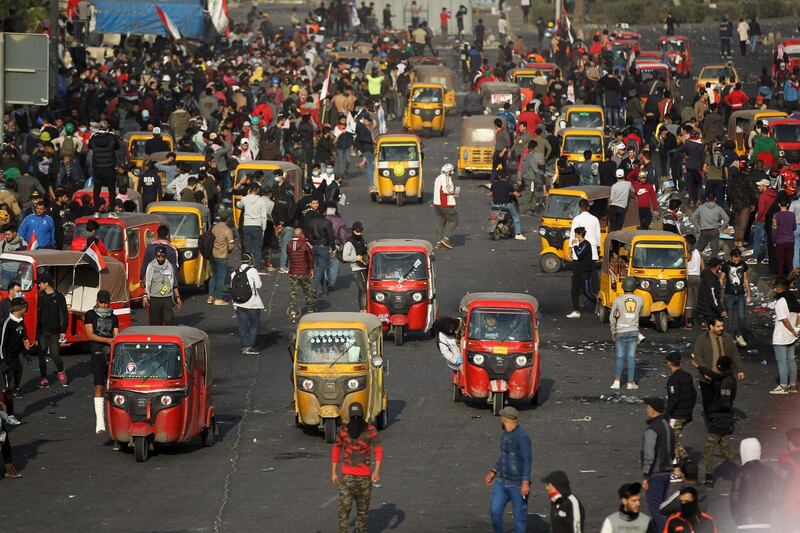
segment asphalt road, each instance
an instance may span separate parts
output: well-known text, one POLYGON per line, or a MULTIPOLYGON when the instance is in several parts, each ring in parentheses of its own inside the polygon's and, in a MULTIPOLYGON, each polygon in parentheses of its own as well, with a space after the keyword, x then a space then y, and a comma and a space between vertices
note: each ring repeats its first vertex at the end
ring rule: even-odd
MULTIPOLYGON (((222 433, 213 448, 201 448, 199 439, 191 445, 160 449, 146 464, 137 464, 131 453, 117 452, 95 435, 89 357, 78 353, 65 357, 71 386, 34 391, 34 367, 26 368, 26 396, 17 405, 24 424, 11 432, 15 461, 24 478, 0 481, 0 529, 7 531, 209 531, 330 532, 336 529, 336 490, 329 483, 329 447, 321 436, 295 429, 291 408, 290 364, 285 347, 292 330, 284 314, 288 297, 288 277, 272 274, 266 277, 262 296, 268 308, 262 322, 259 356, 241 356, 232 309, 206 305, 203 295, 192 295, 178 315, 178 323, 201 327, 211 336, 215 381, 214 402, 222 433)), ((645 419, 640 397, 664 393, 666 374, 662 358, 670 346, 686 347, 698 333, 677 329, 661 335, 650 327, 639 354, 640 390, 633 394, 611 394, 613 347, 607 327, 587 313, 579 320, 569 320, 569 272, 547 275, 539 271, 535 219, 522 218, 528 241, 491 241, 483 231, 489 205, 480 181, 461 182, 460 219, 453 251, 437 251, 437 284, 442 314, 455 313, 460 299, 466 292, 496 290, 530 293, 541 302, 542 405, 522 411, 521 422, 532 437, 534 483, 529 505, 529 531, 547 531, 548 500, 539 479, 552 470, 565 469, 588 512, 587 531, 598 531, 603 517, 617 508, 616 491, 620 483, 639 480, 639 448, 645 419)), ((451 402, 448 370, 431 340, 419 336, 401 347, 385 343, 389 362, 390 426, 381 435, 386 450, 381 488, 373 490, 369 531, 488 531, 489 492, 482 480, 498 455, 499 422, 486 407, 451 402)), ((367 238, 412 237, 435 240, 435 219, 430 202, 431 184, 441 165, 455 155, 459 119, 448 120, 447 137, 427 140, 425 154, 426 204, 401 207, 370 204, 364 177, 351 177, 345 187, 349 204, 342 210, 346 221, 363 220, 367 238)), ((798 409, 798 397, 769 397, 776 371, 762 317, 752 319, 753 330, 760 340, 755 353, 744 353, 746 380, 741 384, 737 406, 741 411, 735 438, 762 436, 765 456, 772 461, 784 444, 783 434, 790 411, 798 409)), ((344 266, 336 290, 319 303, 319 310, 353 310, 356 289, 344 266)), ((716 41, 693 41, 697 66, 716 59, 716 41)), ((696 424, 687 429, 686 443, 695 459, 699 461, 705 429, 696 424)), ((727 481, 722 480, 711 496, 711 510, 720 517, 727 508, 727 481)), ((135 323, 145 323, 143 311, 134 312, 135 323)), ((717 473, 730 480, 731 469, 722 467, 717 473)), ((751 72, 757 61, 749 60, 744 66, 751 72)))

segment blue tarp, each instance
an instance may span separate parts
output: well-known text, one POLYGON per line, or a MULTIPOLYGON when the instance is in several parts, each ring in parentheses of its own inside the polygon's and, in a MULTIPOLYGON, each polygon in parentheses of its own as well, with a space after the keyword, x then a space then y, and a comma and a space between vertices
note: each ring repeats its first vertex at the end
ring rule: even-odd
POLYGON ((96 7, 96 32, 167 35, 167 31, 157 13, 155 6, 159 6, 179 29, 182 37, 197 39, 203 39, 206 33, 204 5, 198 0, 92 0, 92 4, 96 7))

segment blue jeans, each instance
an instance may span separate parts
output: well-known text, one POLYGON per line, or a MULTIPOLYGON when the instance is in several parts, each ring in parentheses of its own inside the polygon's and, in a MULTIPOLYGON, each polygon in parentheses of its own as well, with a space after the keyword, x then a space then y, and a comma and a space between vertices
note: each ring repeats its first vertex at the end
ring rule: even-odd
POLYGON ((753 35, 752 34, 749 38, 750 52, 751 54, 755 54, 757 46, 759 36, 753 35))
POLYGON ((335 170, 335 174, 338 176, 346 177, 351 164, 350 148, 345 149, 341 149, 337 148, 336 151, 335 170))
POLYGON ((520 491, 520 485, 516 485, 506 482, 501 478, 496 478, 493 483, 493 487, 490 506, 490 515, 492 524, 495 533, 504 533, 503 520, 504 510, 509 500, 511 500, 514 520, 514 529, 515 533, 523 533, 526 531, 527 517, 527 498, 523 498, 520 491))
POLYGON ((321 290, 322 281, 330 261, 330 247, 323 245, 313 245, 314 265, 314 273, 311 290, 315 292, 321 290))
POLYGON ((340 266, 340 261, 334 257, 329 259, 329 263, 325 275, 325 280, 328 290, 332 290, 334 287, 337 279, 340 266))
POLYGON ((622 122, 620 114, 620 107, 605 107, 606 125, 616 126, 621 125, 622 122))
POLYGON ((734 336, 743 335, 745 316, 745 303, 746 298, 744 294, 740 295, 733 295, 725 294, 724 301, 728 316, 726 329, 734 336))
POLYGON ((796 385, 797 381, 797 362, 795 358, 795 344, 789 345, 773 345, 775 355, 779 373, 779 384, 783 386, 790 385, 796 385))
POLYGON ((374 152, 371 150, 363 153, 365 161, 365 175, 367 176, 368 182, 372 187, 377 188, 377 178, 375 174, 375 167, 374 152))
POLYGON ((663 531, 666 521, 666 517, 659 512, 659 508, 665 499, 670 482, 670 473, 658 473, 650 476, 649 481, 649 487, 645 494, 650 514, 656 525, 656 531, 663 531))
POLYGON ((633 332, 624 332, 616 335, 615 346, 616 355, 615 368, 615 375, 617 379, 621 378, 626 358, 627 359, 628 377, 628 382, 631 383, 635 382, 635 363, 636 349, 638 342, 638 331, 633 332))
POLYGON ((244 251, 252 256, 254 261, 254 266, 258 269, 264 268, 262 257, 263 238, 264 230, 259 226, 243 226, 243 239, 244 251))
POLYGON ((285 226, 279 236, 280 260, 280 268, 288 268, 288 256, 286 251, 286 247, 293 237, 293 232, 294 228, 289 226, 285 226))
POLYGON ((508 210, 514 224, 515 235, 519 235, 522 233, 521 228, 521 224, 519 215, 513 203, 509 203, 505 204, 499 204, 500 206, 508 210))
POLYGON ((800 267, 800 226, 799 224, 796 230, 795 229, 794 238, 795 239, 794 244, 793 268, 797 268, 800 267))
POLYGON ((236 307, 236 311, 240 341, 242 348, 253 348, 258 331, 261 309, 253 309, 236 307))
MULTIPOLYGON (((753 248, 753 253, 752 257, 755 259, 760 259, 762 255, 762 242, 766 238, 765 229, 765 222, 761 221, 762 222, 755 222, 752 234, 753 248)), ((766 247, 764 250, 764 255, 766 255, 766 247)))
POLYGON ((211 262, 212 270, 211 277, 209 283, 209 296, 213 297, 217 299, 222 299, 226 284, 228 272, 228 259, 212 258, 211 262))

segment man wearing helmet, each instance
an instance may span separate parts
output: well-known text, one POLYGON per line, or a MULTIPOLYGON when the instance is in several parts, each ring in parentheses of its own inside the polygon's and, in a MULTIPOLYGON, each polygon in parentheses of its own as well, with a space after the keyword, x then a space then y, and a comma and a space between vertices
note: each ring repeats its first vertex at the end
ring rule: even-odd
POLYGON ((639 388, 635 381, 635 359, 639 333, 639 322, 644 302, 642 297, 634 293, 637 286, 637 280, 632 277, 627 277, 622 281, 623 294, 616 297, 612 305, 610 313, 610 323, 612 338, 615 343, 616 362, 615 367, 615 379, 610 389, 620 389, 623 368, 627 358, 628 377, 627 390, 635 390, 639 388))
POLYGON ((438 248, 444 247, 449 249, 453 248, 450 241, 450 237, 454 231, 458 224, 458 213, 456 207, 456 189, 453 183, 452 177, 454 170, 454 166, 448 163, 441 167, 441 174, 435 179, 434 186, 434 207, 438 220, 438 239, 435 246, 438 248))

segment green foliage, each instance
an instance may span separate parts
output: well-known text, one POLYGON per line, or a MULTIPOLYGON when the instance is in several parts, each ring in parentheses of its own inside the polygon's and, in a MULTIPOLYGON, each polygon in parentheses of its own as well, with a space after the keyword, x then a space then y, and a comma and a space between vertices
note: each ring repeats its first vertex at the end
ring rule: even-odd
POLYGON ((49 0, 2 0, 0 3, 0 20, 4 20, 10 18, 14 19, 15 29, 20 32, 33 30, 43 20, 48 18, 47 11, 49 0))

